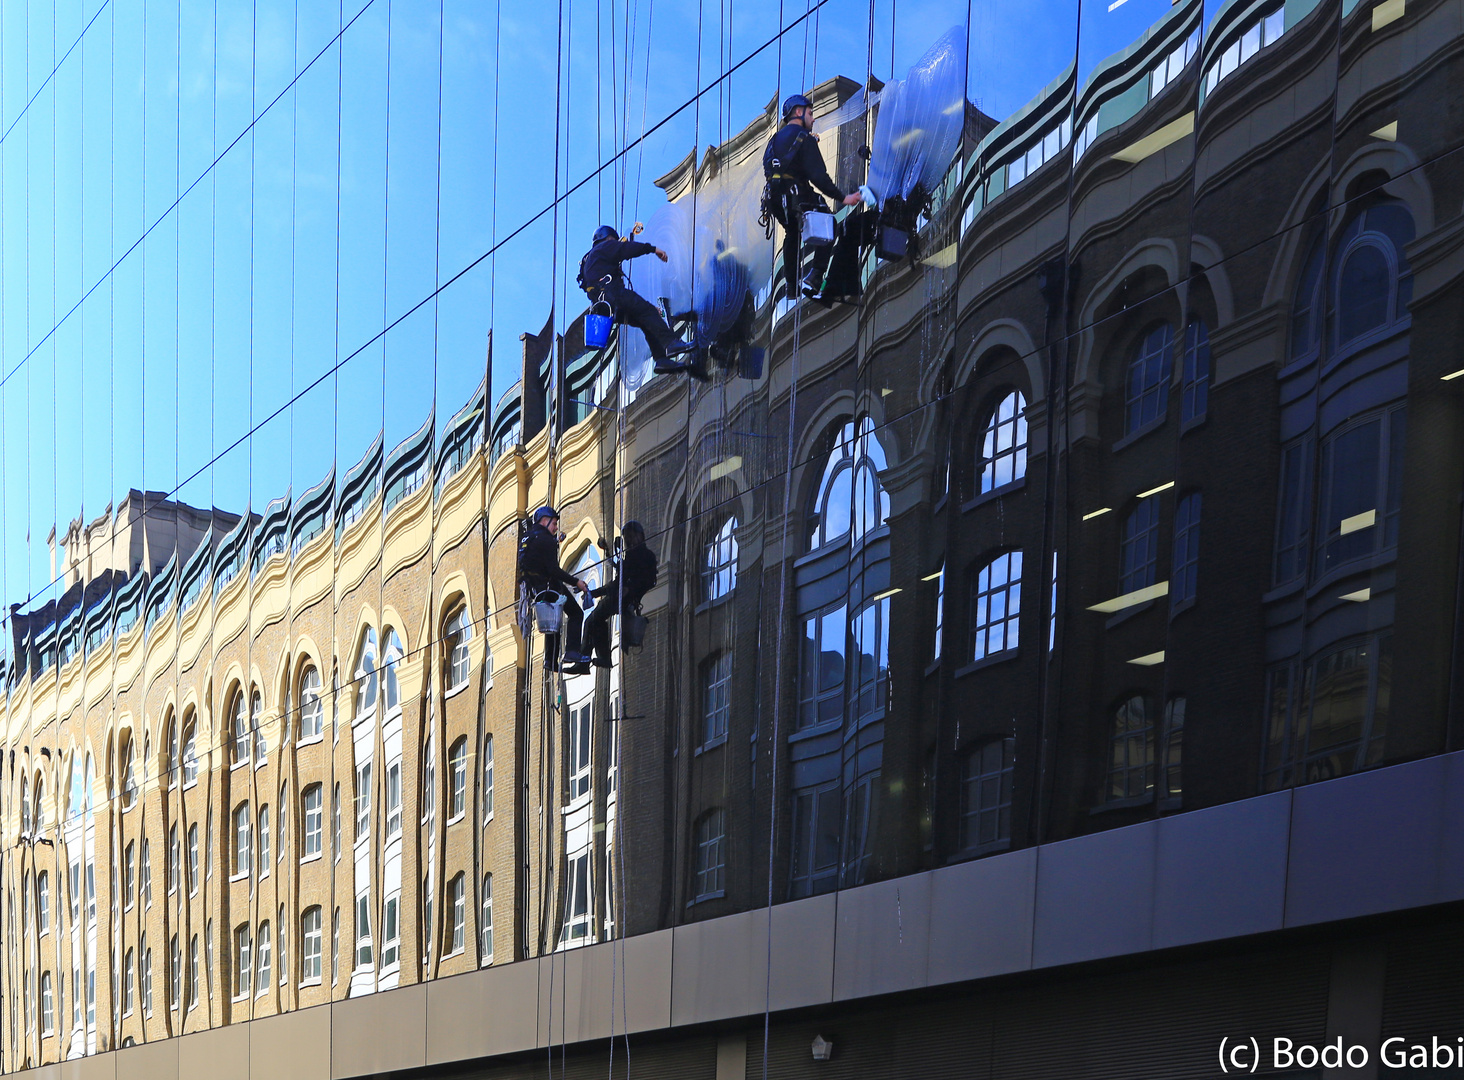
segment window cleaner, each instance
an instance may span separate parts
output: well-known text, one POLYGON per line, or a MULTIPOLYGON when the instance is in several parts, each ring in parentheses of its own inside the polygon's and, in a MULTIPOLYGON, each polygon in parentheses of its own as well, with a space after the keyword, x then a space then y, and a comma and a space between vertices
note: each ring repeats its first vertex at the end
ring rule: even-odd
POLYGON ((554 666, 559 642, 563 642, 560 670, 566 674, 584 674, 589 672, 589 657, 582 652, 583 611, 579 602, 570 594, 570 590, 578 589, 586 602, 591 598, 588 584, 562 568, 559 562, 559 546, 563 539, 559 532, 559 515, 553 507, 547 505, 537 508, 519 546, 518 565, 523 583, 536 603, 559 604, 561 596, 556 587, 563 588, 563 615, 567 624, 546 651, 546 666, 554 666))
POLYGON ((614 227, 602 224, 595 232, 591 249, 582 257, 577 281, 593 304, 607 303, 621 320, 640 329, 644 334, 654 360, 654 372, 665 374, 694 370, 694 364, 675 362, 671 358, 694 350, 695 346, 676 337, 654 305, 625 285, 621 263, 626 260, 653 253, 665 263, 668 257, 665 251, 651 244, 620 237, 614 227))
MULTIPOLYGON (((655 586, 658 570, 656 554, 647 546, 644 528, 634 520, 626 522, 622 528, 622 537, 615 540, 615 573, 607 584, 592 592, 600 600, 584 622, 583 633, 587 649, 593 652, 593 664, 599 667, 611 668, 609 618, 618 611, 621 617, 623 644, 634 646, 641 644, 630 630, 632 620, 644 618, 640 613, 640 603, 645 593, 655 586), (621 593, 622 571, 624 584, 623 597, 621 593)), ((606 545, 602 538, 599 545, 604 549, 606 545)))
MULTIPOLYGON (((784 229, 782 253, 788 298, 795 298, 799 289, 798 273, 804 229, 803 214, 829 212, 820 192, 844 206, 854 206, 862 200, 859 194, 844 195, 829 176, 813 132, 813 110, 811 101, 803 94, 794 94, 783 103, 783 125, 768 143, 763 160, 765 180, 761 222, 770 230, 774 218, 784 229)), ((802 281, 804 295, 816 296, 821 292, 832 248, 833 237, 829 236, 826 242, 815 245, 811 268, 802 281)))

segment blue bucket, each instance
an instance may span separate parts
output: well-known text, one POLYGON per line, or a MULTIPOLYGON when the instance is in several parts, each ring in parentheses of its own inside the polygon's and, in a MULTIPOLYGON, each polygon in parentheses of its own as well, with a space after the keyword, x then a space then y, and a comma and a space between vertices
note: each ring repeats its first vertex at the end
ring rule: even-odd
POLYGON ((605 301, 600 301, 594 305, 584 318, 584 336, 585 346, 590 349, 602 349, 607 346, 613 325, 613 311, 605 301), (607 310, 601 314, 597 309, 603 306, 607 310))

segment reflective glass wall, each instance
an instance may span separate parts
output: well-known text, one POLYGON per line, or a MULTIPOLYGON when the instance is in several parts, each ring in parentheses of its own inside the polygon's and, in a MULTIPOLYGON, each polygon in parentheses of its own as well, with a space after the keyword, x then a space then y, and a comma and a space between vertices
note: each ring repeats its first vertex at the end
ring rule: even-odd
POLYGON ((1464 123, 1457 106, 1459 0, 1099 0, 642 6, 590 0, 531 10, 464 2, 263 0, 251 8, 132 0, 0 5, 0 581, 4 594, 0 880, 0 1067, 19 1069, 817 895, 1458 748, 1460 527, 1464 123), (830 195, 863 191, 820 252, 763 212, 763 153, 789 94, 807 94, 830 195), (682 373, 657 373, 649 341, 628 324, 597 340, 576 271, 599 224, 658 247, 625 264, 629 280, 694 348, 682 373), (560 565, 605 597, 594 634, 609 665, 561 668, 573 622, 522 582, 517 557, 534 507, 557 508, 560 565))

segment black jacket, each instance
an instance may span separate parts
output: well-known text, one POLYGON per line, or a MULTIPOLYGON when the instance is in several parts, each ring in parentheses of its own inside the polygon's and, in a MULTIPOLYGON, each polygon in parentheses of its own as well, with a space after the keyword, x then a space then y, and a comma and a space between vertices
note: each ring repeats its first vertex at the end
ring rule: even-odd
MULTIPOLYGON (((643 597, 656 583, 658 569, 656 555, 646 544, 642 543, 629 549, 622 558, 625 590, 624 607, 632 608, 638 605, 643 597)), ((596 597, 618 598, 620 590, 620 577, 616 575, 604 586, 593 591, 596 597)))
POLYGON ((844 195, 829 176, 816 139, 799 125, 790 123, 781 128, 771 139, 764 153, 764 176, 773 181, 787 177, 806 190, 811 186, 837 202, 842 202, 844 195))
POLYGON ((611 284, 624 284, 621 263, 626 260, 655 252, 656 248, 651 244, 616 238, 609 238, 594 245, 582 259, 577 281, 582 289, 599 289, 611 284))
POLYGON ((577 578, 559 566, 559 543, 556 537, 540 524, 536 522, 529 527, 520 544, 518 560, 519 571, 526 584, 532 589, 538 591, 559 584, 574 588, 577 578))

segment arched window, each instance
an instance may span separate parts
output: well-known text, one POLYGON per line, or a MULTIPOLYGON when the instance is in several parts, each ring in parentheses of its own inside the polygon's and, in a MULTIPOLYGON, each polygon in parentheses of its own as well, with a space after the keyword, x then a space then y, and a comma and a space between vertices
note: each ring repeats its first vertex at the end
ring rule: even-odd
POLYGON ((1173 332, 1169 323, 1159 323, 1147 331, 1139 342, 1127 368, 1125 383, 1125 434, 1131 434, 1163 418, 1167 411, 1168 393, 1171 374, 1171 351, 1173 332))
POLYGON ((385 648, 383 656, 383 686, 384 706, 389 712, 400 708, 400 695, 398 673, 398 666, 404 655, 404 650, 400 639, 394 629, 387 628, 385 639, 385 648))
POLYGON ((163 773, 166 777, 170 788, 176 787, 179 781, 179 758, 178 729, 175 717, 170 712, 164 722, 162 738, 165 758, 163 765, 163 773))
POLYGON ((1134 695, 1121 703, 1114 712, 1108 760, 1107 800, 1113 801, 1140 797, 1152 790, 1155 749, 1155 733, 1145 698, 1141 695, 1134 695))
POLYGON ((1119 593, 1126 594, 1156 584, 1158 541, 1158 495, 1153 495, 1141 500, 1124 522, 1120 548, 1121 563, 1119 593))
POLYGON ((237 765, 249 761, 251 747, 246 698, 242 687, 235 692, 230 712, 231 716, 232 751, 233 763, 237 765))
POLYGON ((252 694, 249 723, 253 738, 256 764, 263 764, 266 758, 266 744, 263 730, 262 713, 262 696, 257 687, 252 694))
POLYGON ((356 709, 357 718, 364 717, 376 707, 378 686, 377 657, 377 637, 373 628, 368 627, 364 632, 354 677, 359 681, 356 709))
POLYGON ((890 499, 880 483, 879 474, 888 467, 885 455, 870 418, 866 415, 858 423, 846 422, 835 437, 813 502, 809 548, 814 549, 847 537, 855 541, 887 522, 890 499))
POLYGON ((980 568, 973 581, 971 595, 971 656, 972 662, 1018 648, 1021 605, 1022 552, 1018 550, 1000 554, 980 568))
POLYGON ((1027 464, 1027 435, 1026 400, 1019 391, 1013 390, 1003 395, 989 415, 984 427, 978 463, 981 495, 1024 478, 1027 464))
POLYGON ((184 725, 180 752, 182 781, 185 787, 193 785, 197 781, 198 771, 198 763, 196 749, 196 723, 194 717, 190 714, 184 725))
POLYGON ((705 551, 703 575, 705 599, 712 601, 731 594, 736 587, 738 566, 738 548, 736 533, 739 522, 734 514, 725 520, 708 542, 705 551))
POLYGON ((1184 359, 1181 422, 1189 422, 1204 416, 1207 410, 1210 375, 1210 353, 1207 325, 1203 319, 1197 317, 1190 320, 1186 327, 1184 359))
POLYGON ((450 615, 445 624, 445 645, 447 652, 447 690, 455 690, 467 684, 471 666, 469 645, 472 635, 472 626, 466 606, 460 604, 450 615))
POLYGON ((124 745, 122 767, 122 809, 127 810, 135 805, 138 789, 136 779, 133 740, 129 734, 124 745))
POLYGON ((21 832, 22 836, 28 836, 31 832, 32 825, 31 820, 31 808, 29 796, 29 785, 27 777, 22 774, 20 792, 21 832))
POLYGON ((300 702, 299 727, 299 740, 311 739, 321 737, 323 730, 323 705, 320 694, 322 681, 316 665, 308 664, 301 675, 298 698, 300 702))
POLYGON ((86 800, 84 786, 83 769, 74 752, 69 766, 70 786, 68 812, 68 818, 75 819, 81 816, 86 800))
POLYGON ((1290 357, 1293 361, 1305 358, 1320 349, 1322 333, 1322 267, 1326 248, 1324 236, 1317 236, 1310 248, 1295 292, 1291 322, 1291 342, 1290 357))
POLYGON ((1390 202, 1373 206, 1354 218, 1339 238, 1335 300, 1337 343, 1340 348, 1370 332, 1405 317, 1412 292, 1412 277, 1403 249, 1416 235, 1412 217, 1400 203, 1390 202))

